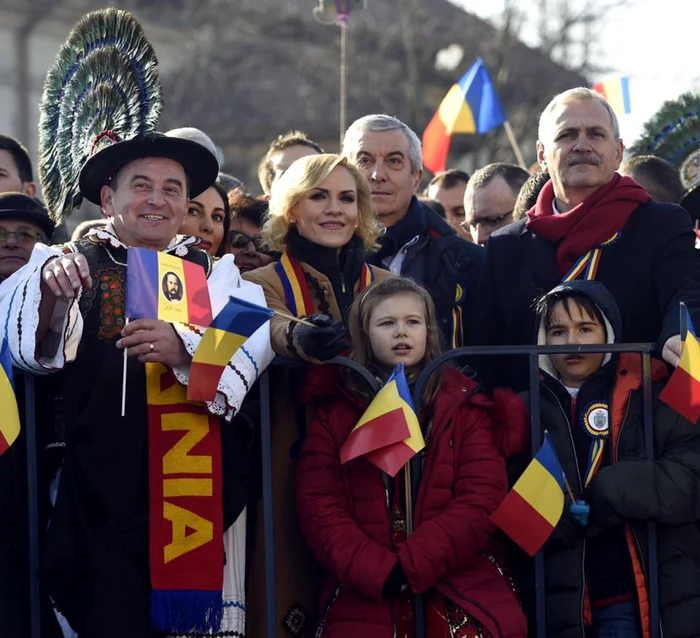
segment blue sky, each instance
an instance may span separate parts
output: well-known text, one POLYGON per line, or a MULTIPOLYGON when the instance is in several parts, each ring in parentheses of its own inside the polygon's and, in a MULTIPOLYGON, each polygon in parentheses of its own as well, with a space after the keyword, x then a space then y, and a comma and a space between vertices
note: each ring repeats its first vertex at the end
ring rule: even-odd
MULTIPOLYGON (((632 113, 621 118, 621 131, 623 139, 629 145, 634 141, 642 125, 656 110, 664 100, 672 99, 682 92, 700 87, 700 67, 697 62, 698 20, 700 16, 700 3, 696 0, 637 0, 632 7, 619 9, 612 13, 604 26, 598 56, 605 65, 621 75, 629 75, 632 106, 632 113)), ((504 0, 449 0, 484 18, 497 18, 503 9, 504 0)), ((529 0, 519 0, 523 6, 530 6, 529 0)), ((460 69, 467 67, 470 61, 463 60, 460 69)), ((601 0, 588 0, 592 3, 601 3, 601 0)))

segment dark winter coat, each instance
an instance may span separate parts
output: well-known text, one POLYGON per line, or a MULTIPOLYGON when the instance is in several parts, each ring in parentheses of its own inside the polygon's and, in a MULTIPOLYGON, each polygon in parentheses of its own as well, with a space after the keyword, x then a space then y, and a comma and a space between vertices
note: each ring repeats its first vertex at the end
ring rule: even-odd
MULTIPOLYGON (((695 325, 700 324, 700 262, 694 249, 695 236, 687 212, 678 206, 652 202, 637 207, 623 229, 618 240, 603 250, 596 279, 607 287, 615 300, 622 316, 622 332, 626 342, 657 342, 660 349, 668 338, 679 333, 679 302, 686 302, 695 325)), ((493 233, 488 243, 475 309, 471 319, 470 345, 536 344, 536 322, 532 302, 559 284, 562 278, 556 259, 557 246, 531 233, 525 226, 525 219, 493 233)), ((481 377, 491 384, 507 386, 519 391, 527 388, 527 358, 498 357, 478 361, 476 365, 481 377)))
POLYGON ((405 542, 393 548, 386 492, 381 471, 361 457, 341 466, 339 449, 367 407, 361 400, 339 389, 338 378, 333 382, 325 371, 327 400, 319 405, 304 446, 297 474, 297 496, 301 528, 311 549, 330 573, 320 602, 324 619, 323 635, 338 638, 365 636, 375 638, 392 637, 394 628, 395 601, 382 597, 382 588, 399 560, 411 589, 418 594, 435 588, 471 614, 495 637, 526 636, 525 621, 509 582, 484 553, 495 529, 488 518, 505 496, 507 486, 504 459, 496 444, 496 436, 505 437, 496 425, 526 434, 524 415, 516 397, 501 391, 493 401, 479 391, 475 383, 454 369, 448 368, 434 406, 433 425, 415 512, 415 533, 405 542))
MULTIPOLYGON (((624 354, 617 365, 611 404, 610 463, 598 471, 584 495, 592 510, 586 531, 575 525, 566 528, 563 521, 545 546, 547 637, 552 638, 582 638, 584 634, 584 578, 584 558, 586 549, 597 534, 624 523, 626 543, 645 637, 649 635, 649 609, 646 581, 648 562, 647 521, 653 520, 657 522, 661 625, 664 638, 687 638, 700 636, 700 536, 696 524, 700 517, 700 429, 657 399, 661 388, 658 382, 653 387, 653 401, 655 460, 647 460, 645 455, 641 384, 641 359, 640 355, 624 354)), ((541 428, 549 432, 573 492, 583 494, 568 414, 551 383, 542 382, 541 387, 541 428)), ((656 360, 652 377, 657 380, 666 374, 665 366, 656 360)), ((521 582, 524 598, 529 599, 527 583, 521 582)))
POLYGON ((428 289, 436 306, 436 313, 445 344, 453 348, 465 345, 465 324, 473 309, 485 251, 479 246, 466 241, 456 235, 451 227, 434 211, 413 197, 406 216, 389 229, 380 239, 381 250, 369 259, 370 263, 386 268, 385 258, 394 255, 416 237, 415 242, 406 248, 406 253, 400 273, 395 273, 411 278, 428 289))

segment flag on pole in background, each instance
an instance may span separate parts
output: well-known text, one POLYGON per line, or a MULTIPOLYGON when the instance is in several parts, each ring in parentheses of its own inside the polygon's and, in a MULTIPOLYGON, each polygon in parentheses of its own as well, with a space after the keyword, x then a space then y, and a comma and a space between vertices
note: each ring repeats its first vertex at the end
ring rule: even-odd
POLYGON ((5 336, 0 347, 0 405, 2 409, 0 413, 0 455, 7 451, 17 438, 20 432, 20 423, 18 406, 14 386, 14 381, 8 342, 5 336))
POLYGON ((686 306, 681 303, 681 313, 685 315, 684 319, 687 326, 687 333, 683 342, 680 361, 678 365, 660 394, 659 398, 681 415, 696 424, 700 417, 700 345, 686 306))
POLYGON ((480 56, 476 62, 448 92, 423 134, 423 163, 434 174, 445 170, 452 133, 462 133, 483 134, 504 124, 507 118, 499 101, 493 84, 483 61, 480 56))
POLYGON ((219 381, 226 366, 238 349, 267 321, 275 314, 267 308, 236 297, 230 297, 229 301, 217 315, 205 332, 194 354, 190 368, 187 395, 189 401, 213 401, 216 395, 219 381))
POLYGON ((563 470, 548 433, 546 433, 543 445, 501 504, 491 516, 491 520, 527 553, 532 557, 541 549, 558 523, 563 513, 565 484, 563 470))
POLYGON ((211 304, 205 271, 203 267, 170 254, 143 248, 129 248, 127 258, 126 315, 129 319, 150 318, 170 322, 189 323, 203 327, 210 326, 212 319, 211 304))
POLYGON ((631 104, 629 86, 629 76, 613 78, 592 85, 592 89, 604 96, 617 115, 622 115, 631 113, 631 104))
POLYGON ((424 448, 425 444, 405 376, 403 364, 399 364, 372 401, 358 423, 353 429, 340 450, 341 464, 358 457, 364 457, 392 477, 417 453, 424 448))

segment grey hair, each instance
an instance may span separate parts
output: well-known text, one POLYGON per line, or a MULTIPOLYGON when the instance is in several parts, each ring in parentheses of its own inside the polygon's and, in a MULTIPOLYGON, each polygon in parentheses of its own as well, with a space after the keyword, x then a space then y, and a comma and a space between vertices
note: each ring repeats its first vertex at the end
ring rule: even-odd
POLYGON ((344 135, 341 154, 354 163, 356 151, 360 136, 366 131, 379 132, 383 131, 400 130, 407 137, 409 144, 409 156, 412 173, 422 169, 422 150, 421 141, 413 130, 400 120, 392 116, 384 114, 372 114, 363 117, 352 123, 344 135))
POLYGON ((620 129, 617 117, 611 106, 605 98, 599 93, 591 89, 584 87, 576 87, 560 93, 553 98, 545 108, 540 116, 538 130, 538 140, 543 143, 544 132, 548 124, 548 119, 554 109, 561 104, 574 101, 580 101, 593 100, 598 102, 605 108, 609 115, 615 141, 620 139, 620 129))

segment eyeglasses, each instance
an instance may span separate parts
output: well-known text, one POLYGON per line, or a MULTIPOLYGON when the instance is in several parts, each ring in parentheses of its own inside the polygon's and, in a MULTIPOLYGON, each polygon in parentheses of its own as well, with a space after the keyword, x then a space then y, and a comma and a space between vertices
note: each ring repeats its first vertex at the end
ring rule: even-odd
POLYGON ((256 251, 263 253, 267 253, 263 246, 262 240, 259 238, 254 238, 240 231, 231 231, 230 235, 231 247, 237 249, 245 249, 251 242, 254 244, 256 251))
POLYGON ((4 228, 0 227, 0 243, 5 243, 12 235, 18 244, 24 244, 35 243, 43 240, 42 234, 37 231, 34 231, 30 229, 21 229, 17 231, 10 231, 4 228))

